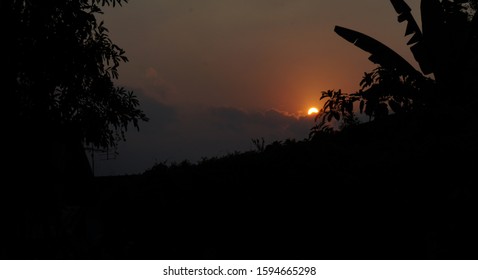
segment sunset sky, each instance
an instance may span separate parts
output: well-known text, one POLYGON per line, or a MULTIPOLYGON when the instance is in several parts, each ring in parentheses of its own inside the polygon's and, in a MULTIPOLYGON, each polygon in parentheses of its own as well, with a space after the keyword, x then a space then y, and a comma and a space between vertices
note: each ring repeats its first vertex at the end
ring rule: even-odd
MULTIPOLYGON (((358 90, 363 73, 377 67, 368 60, 368 54, 355 47, 334 33, 334 26, 339 25, 362 32, 383 42, 416 66, 404 35, 406 24, 397 22, 397 15, 388 0, 179 0, 131 1, 122 7, 106 8, 102 18, 110 31, 110 39, 125 50, 130 61, 120 66, 120 79, 115 83, 134 91, 141 101, 141 106, 150 119, 149 123, 142 123, 140 132, 128 131, 126 142, 120 143, 116 160, 95 162, 95 175, 117 175, 141 172, 159 162, 179 162, 185 159, 195 162, 203 157, 221 156, 236 151, 246 151, 254 148, 251 139, 264 137, 266 143, 291 138, 301 140, 307 137, 310 129, 314 124, 313 118, 306 115, 310 107, 321 107, 320 94, 322 90, 337 89, 349 92, 358 90)), ((412 13, 420 24, 419 0, 408 0, 412 13)))

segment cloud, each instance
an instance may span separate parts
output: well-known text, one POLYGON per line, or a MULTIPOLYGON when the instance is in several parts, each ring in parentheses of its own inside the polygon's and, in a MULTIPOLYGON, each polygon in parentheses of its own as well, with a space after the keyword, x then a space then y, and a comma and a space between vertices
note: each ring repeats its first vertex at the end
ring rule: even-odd
POLYGON ((291 138, 301 140, 307 137, 311 127, 313 126, 313 118, 309 117, 299 117, 289 113, 273 109, 268 110, 264 112, 259 112, 255 111, 251 112, 232 107, 217 107, 209 109, 210 119, 215 127, 227 130, 234 130, 238 133, 242 133, 252 137, 262 137, 267 138, 271 141, 278 141, 291 138))
POLYGON ((308 137, 310 129, 313 125, 313 117, 300 117, 273 109, 265 111, 248 111, 234 107, 208 107, 198 108, 173 106, 162 103, 143 95, 141 91, 136 93, 141 97, 142 108, 150 119, 149 123, 141 123, 139 133, 135 130, 128 131, 126 136, 127 140, 119 145, 117 159, 96 164, 95 171, 96 175, 114 175, 140 173, 160 162, 178 162, 185 160, 195 162, 203 158, 221 156, 238 151, 246 151, 254 149, 252 139, 264 138, 266 144, 287 139, 303 140, 308 137))
POLYGON ((167 99, 167 97, 175 92, 175 88, 174 85, 165 80, 155 68, 150 66, 145 69, 144 80, 142 85, 143 93, 149 97, 154 99, 159 102, 162 102, 167 99))

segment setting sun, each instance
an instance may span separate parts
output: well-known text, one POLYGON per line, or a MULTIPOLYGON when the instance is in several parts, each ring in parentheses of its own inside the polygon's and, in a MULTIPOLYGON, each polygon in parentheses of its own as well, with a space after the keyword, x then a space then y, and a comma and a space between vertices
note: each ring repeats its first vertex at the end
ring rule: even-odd
POLYGON ((313 107, 311 107, 308 111, 308 115, 317 114, 319 113, 319 110, 317 108, 313 107))

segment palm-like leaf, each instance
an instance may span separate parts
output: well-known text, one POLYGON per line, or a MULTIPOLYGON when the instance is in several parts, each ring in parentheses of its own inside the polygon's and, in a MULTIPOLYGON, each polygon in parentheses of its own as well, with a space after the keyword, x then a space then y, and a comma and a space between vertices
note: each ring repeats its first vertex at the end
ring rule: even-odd
MULTIPOLYGON (((424 39, 423 34, 415 19, 411 13, 411 9, 408 5, 404 0, 390 0, 393 6, 398 15, 398 21, 401 22, 407 21, 407 26, 405 36, 413 35, 409 41, 408 41, 407 45, 409 45, 414 57, 419 64, 421 69, 424 74, 430 74, 434 72, 433 67, 427 52, 424 39)), ((429 11, 425 16, 425 21, 430 18, 434 15, 436 15, 435 8, 434 6, 432 9, 428 8, 422 9, 422 11, 429 11)), ((436 3, 423 3, 429 1, 424 1, 421 5, 429 5, 436 6, 436 3)))
POLYGON ((414 76, 420 75, 416 69, 408 62, 402 57, 390 48, 385 45, 377 40, 371 37, 364 34, 344 27, 336 26, 334 30, 336 33, 346 40, 352 43, 361 49, 367 52, 371 53, 369 60, 384 67, 392 69, 397 69, 401 73, 405 75, 414 76))

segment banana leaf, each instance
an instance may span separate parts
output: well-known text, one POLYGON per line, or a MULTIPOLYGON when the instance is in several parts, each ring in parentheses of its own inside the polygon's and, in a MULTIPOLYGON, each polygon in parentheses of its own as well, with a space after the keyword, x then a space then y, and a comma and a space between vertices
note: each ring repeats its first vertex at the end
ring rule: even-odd
MULTIPOLYGON (((404 0, 390 0, 394 8, 398 15, 398 22, 407 21, 407 25, 406 29, 405 36, 412 35, 411 39, 408 41, 407 45, 409 45, 415 59, 419 63, 421 71, 425 74, 430 74, 434 72, 429 56, 428 52, 427 52, 422 32, 415 19, 411 13, 412 10, 404 0)), ((431 4, 429 3, 424 3, 425 6, 431 4)), ((433 5, 436 3, 431 3, 433 5)))
POLYGON ((408 62, 402 57, 394 51, 382 43, 371 37, 359 32, 339 26, 336 26, 334 30, 341 37, 363 50, 371 54, 369 60, 384 67, 384 68, 395 69, 405 75, 414 76, 421 76, 421 74, 408 62))
POLYGON ((411 12, 411 8, 406 3, 404 0, 390 0, 394 8, 398 14, 410 13, 411 12))

